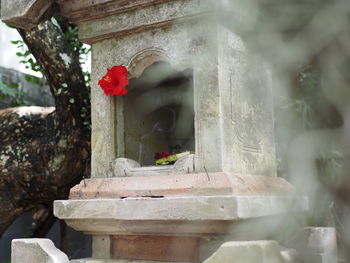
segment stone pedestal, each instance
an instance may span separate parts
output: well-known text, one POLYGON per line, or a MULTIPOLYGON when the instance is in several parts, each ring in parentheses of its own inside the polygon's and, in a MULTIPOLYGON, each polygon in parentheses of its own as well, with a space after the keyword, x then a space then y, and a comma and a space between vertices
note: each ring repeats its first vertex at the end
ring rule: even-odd
POLYGON ((114 259, 125 258, 137 260, 150 260, 180 262, 195 262, 202 261, 210 255, 219 245, 227 240, 241 239, 254 237, 260 239, 266 238, 274 231, 259 230, 261 224, 272 229, 277 232, 280 226, 274 222, 282 219, 272 219, 286 215, 297 215, 307 210, 307 199, 293 196, 294 189, 288 182, 280 178, 265 176, 259 176, 239 175, 231 173, 194 174, 174 175, 170 178, 163 176, 100 178, 86 180, 71 190, 70 200, 54 201, 54 212, 57 217, 65 220, 67 224, 77 230, 93 235, 93 257, 103 259, 114 259))

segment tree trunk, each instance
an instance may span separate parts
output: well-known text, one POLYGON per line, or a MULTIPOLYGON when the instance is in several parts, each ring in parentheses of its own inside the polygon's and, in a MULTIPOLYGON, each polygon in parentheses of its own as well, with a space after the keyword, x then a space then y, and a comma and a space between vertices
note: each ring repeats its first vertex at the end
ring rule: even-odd
POLYGON ((37 27, 28 31, 18 30, 32 53, 39 63, 48 82, 52 94, 55 100, 56 108, 30 107, 11 108, 0 111, 0 236, 19 214, 23 212, 44 207, 52 211, 52 204, 55 199, 65 199, 71 187, 76 184, 85 176, 89 175, 90 139, 90 118, 89 95, 80 66, 78 55, 69 44, 64 33, 60 28, 48 21, 42 23, 37 27))

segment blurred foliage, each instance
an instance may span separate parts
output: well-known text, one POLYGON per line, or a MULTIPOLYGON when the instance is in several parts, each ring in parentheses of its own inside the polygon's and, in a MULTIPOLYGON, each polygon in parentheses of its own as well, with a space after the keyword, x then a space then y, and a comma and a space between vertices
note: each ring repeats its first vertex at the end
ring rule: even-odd
POLYGON ((295 109, 301 116, 304 128, 311 129, 316 126, 315 120, 316 121, 315 115, 316 113, 313 107, 313 103, 315 99, 314 94, 317 88, 317 76, 312 70, 312 65, 307 65, 305 66, 300 66, 297 73, 297 82, 299 91, 299 95, 294 101, 294 105, 295 109))
MULTIPOLYGON (((78 28, 76 25, 61 17, 55 18, 51 18, 51 22, 64 33, 67 39, 69 47, 75 52, 79 58, 79 61, 82 66, 86 63, 90 54, 91 50, 89 46, 82 43, 78 40, 78 28)), ((29 105, 29 102, 21 98, 24 94, 18 88, 20 84, 12 83, 6 83, 2 81, 0 83, 0 100, 6 99, 10 98, 12 106, 22 106, 29 105)), ((18 52, 15 54, 21 59, 20 63, 25 65, 25 68, 33 71, 34 72, 42 72, 42 70, 29 50, 25 43, 21 40, 15 40, 10 42, 17 47, 18 52)), ((39 84, 43 81, 41 79, 30 75, 26 75, 25 80, 31 83, 39 84)), ((90 72, 84 69, 83 72, 87 88, 90 89, 89 82, 90 84, 90 72)), ((13 28, 12 25, 8 27, 13 28)))
MULTIPOLYGON (((338 112, 329 112, 333 109, 328 104, 327 98, 322 95, 321 85, 322 85, 320 80, 322 77, 312 64, 308 64, 308 65, 300 67, 297 73, 297 84, 298 94, 294 101, 294 105, 296 112, 300 115, 304 129, 306 130, 310 130, 322 128, 334 128, 339 127, 343 121, 339 121, 338 112)), ((333 183, 336 181, 342 182, 337 177, 337 175, 342 174, 344 155, 336 148, 330 147, 327 151, 321 153, 322 157, 318 164, 318 167, 323 177, 329 177, 333 183)))
MULTIPOLYGON (((312 64, 308 64, 300 67, 297 72, 296 77, 296 86, 295 84, 296 93, 293 104, 295 110, 301 119, 302 125, 305 131, 321 129, 332 129, 340 127, 343 121, 341 115, 325 96, 322 91, 322 74, 317 71, 317 66, 312 64)), ((335 197, 331 192, 343 184, 344 180, 348 175, 347 162, 346 157, 337 147, 330 145, 328 149, 321 153, 319 158, 316 162, 316 166, 318 171, 318 178, 321 183, 317 186, 316 195, 316 204, 310 208, 309 214, 306 220, 307 226, 335 226, 339 227, 339 220, 337 220, 336 203, 335 197)))
POLYGON ((19 106, 26 106, 30 105, 30 102, 24 99, 23 100, 24 94, 19 88, 19 84, 17 83, 8 83, 2 80, 1 74, 0 77, 0 100, 6 100, 4 99, 10 100, 10 104, 12 107, 19 106))
POLYGON ((16 46, 18 50, 21 50, 17 52, 16 51, 16 55, 21 58, 20 63, 25 65, 25 69, 29 69, 35 72, 41 72, 41 69, 39 65, 37 64, 35 59, 28 49, 24 42, 21 40, 14 40, 16 41, 11 41, 12 44, 16 46))

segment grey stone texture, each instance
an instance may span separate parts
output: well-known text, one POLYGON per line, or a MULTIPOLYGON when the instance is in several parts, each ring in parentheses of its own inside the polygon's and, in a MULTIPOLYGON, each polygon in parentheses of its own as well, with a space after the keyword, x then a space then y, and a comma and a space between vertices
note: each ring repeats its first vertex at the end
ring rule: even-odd
POLYGON ((225 231, 227 224, 232 223, 233 220, 238 220, 256 218, 293 212, 307 211, 307 200, 303 198, 296 199, 292 197, 279 196, 257 195, 241 196, 203 196, 152 198, 99 199, 75 200, 62 200, 54 202, 54 212, 55 216, 66 221, 68 225, 77 230, 87 233, 101 235, 111 233, 146 233, 175 234, 183 231, 183 233, 217 233, 225 231))
POLYGON ((12 240, 12 246, 11 263, 69 263, 69 259, 63 252, 56 248, 51 240, 47 239, 40 239, 37 238, 33 239, 16 239, 12 240))
POLYGON ((47 11, 54 1, 55 0, 1 0, 1 20, 6 23, 13 25, 20 28, 29 29, 37 25, 40 21, 45 12, 47 11))
POLYGON ((109 235, 96 235, 92 236, 92 253, 93 251, 92 257, 95 259, 110 259, 111 257, 111 239, 109 235))
POLYGON ((284 263, 283 259, 280 252, 280 247, 276 241, 268 241, 263 240, 259 241, 247 241, 229 242, 222 244, 220 248, 210 257, 203 263, 233 263, 231 262, 240 263, 284 263))
MULTIPOLYGON (((54 106, 54 101, 49 89, 46 83, 41 79, 20 72, 12 69, 5 68, 0 66, 0 78, 4 83, 9 84, 18 84, 18 88, 15 89, 19 93, 18 98, 20 100, 24 100, 30 103, 30 105, 43 106, 54 106), (34 78, 37 83, 35 83, 28 81, 28 78, 34 78)), ((0 101, 0 109, 10 107, 12 107, 10 98, 6 98, 0 101)))
POLYGON ((280 252, 282 257, 284 261, 284 263, 293 263, 297 262, 297 258, 298 254, 296 250, 294 249, 282 249, 280 252))
POLYGON ((338 263, 337 253, 336 229, 331 227, 305 227, 306 250, 304 256, 307 262, 314 263, 338 263))
MULTIPOLYGON (((120 259, 116 260, 110 259, 97 259, 88 258, 84 259, 81 259, 71 260, 70 263, 171 263, 169 262, 157 261, 153 261, 135 260, 126 260, 120 259)), ((181 263, 185 263, 187 262, 183 262, 181 263)))
POLYGON ((129 31, 133 31, 137 28, 142 28, 136 31, 145 31, 150 28, 164 26, 157 24, 167 22, 169 23, 175 19, 179 20, 198 12, 199 10, 199 0, 194 0, 190 1, 186 0, 177 0, 172 2, 163 1, 164 3, 145 6, 143 5, 142 1, 139 1, 142 8, 136 9, 129 12, 121 12, 95 20, 90 20, 84 21, 79 24, 80 31, 79 32, 79 37, 83 42, 93 43, 108 38, 111 33, 115 39, 119 35, 123 35, 129 31))

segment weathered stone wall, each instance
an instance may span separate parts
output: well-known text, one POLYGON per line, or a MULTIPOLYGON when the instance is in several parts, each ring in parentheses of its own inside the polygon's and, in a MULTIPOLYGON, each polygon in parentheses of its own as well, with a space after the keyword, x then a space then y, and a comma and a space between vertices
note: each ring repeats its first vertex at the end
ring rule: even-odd
MULTIPOLYGON (((27 101, 30 105, 41 106, 54 106, 54 101, 49 90, 49 88, 43 80, 37 79, 39 83, 38 84, 30 82, 25 78, 29 78, 28 77, 32 78, 33 76, 28 75, 12 69, 5 68, 0 66, 0 78, 3 82, 11 84, 16 83, 18 84, 18 88, 16 89, 20 94, 17 99, 23 100, 27 101)), ((1 109, 13 106, 11 101, 10 97, 0 100, 0 109, 1 109)))

